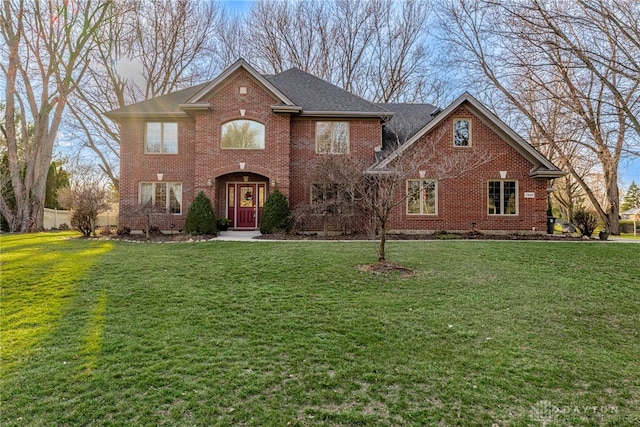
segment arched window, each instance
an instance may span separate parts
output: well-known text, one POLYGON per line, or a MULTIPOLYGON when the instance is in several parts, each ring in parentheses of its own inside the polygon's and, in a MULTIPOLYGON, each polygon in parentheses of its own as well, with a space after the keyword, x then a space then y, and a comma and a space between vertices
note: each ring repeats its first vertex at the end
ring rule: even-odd
POLYGON ((224 149, 265 149, 265 126, 259 122, 241 119, 228 122, 222 125, 221 140, 221 147, 224 149))

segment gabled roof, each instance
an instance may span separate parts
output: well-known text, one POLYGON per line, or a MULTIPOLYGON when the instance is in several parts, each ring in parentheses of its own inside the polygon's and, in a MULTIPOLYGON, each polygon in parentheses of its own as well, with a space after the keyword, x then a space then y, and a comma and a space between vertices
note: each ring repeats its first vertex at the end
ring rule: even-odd
POLYGON ((292 68, 278 74, 266 76, 267 80, 277 87, 298 105, 302 107, 301 115, 325 116, 376 117, 389 116, 390 114, 387 110, 313 75, 296 68, 292 68))
POLYGON ((214 79, 202 84, 117 109, 106 113, 107 117, 115 119, 122 117, 186 117, 189 110, 206 110, 210 108, 209 103, 205 101, 207 96, 239 69, 243 69, 260 85, 278 100, 271 108, 275 112, 296 113, 305 116, 334 117, 390 117, 394 114, 381 107, 310 74, 295 68, 273 75, 261 75, 248 63, 243 59, 239 59, 214 79))
POLYGON ((388 156, 370 168, 371 171, 382 171, 395 159, 425 135, 431 131, 462 105, 468 106, 474 114, 529 161, 534 165, 529 175, 533 178, 557 178, 567 174, 558 168, 522 138, 513 130, 470 94, 466 92, 441 111, 437 113, 435 117, 406 140, 401 146, 388 156))
POLYGON ((260 84, 277 98, 283 105, 292 106, 297 105, 276 87, 269 82, 264 76, 260 74, 247 62, 241 58, 240 59, 207 84, 191 98, 185 104, 196 104, 202 101, 205 96, 213 90, 221 83, 238 70, 242 68, 246 71, 260 84))

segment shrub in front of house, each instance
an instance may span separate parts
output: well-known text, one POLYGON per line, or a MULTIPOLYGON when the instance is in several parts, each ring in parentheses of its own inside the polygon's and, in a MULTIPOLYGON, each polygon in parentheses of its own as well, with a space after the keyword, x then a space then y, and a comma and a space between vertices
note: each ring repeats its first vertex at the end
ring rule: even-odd
POLYGON ((185 223, 185 232, 188 234, 206 234, 215 235, 217 232, 216 220, 212 204, 209 198, 207 198, 204 192, 200 192, 195 198, 188 211, 185 223))
POLYGON ((286 196, 278 190, 274 190, 266 199, 263 208, 260 224, 260 232, 263 234, 272 234, 280 231, 284 231, 288 230, 291 214, 286 197, 286 196))
POLYGON ((579 231, 582 236, 590 237, 596 229, 598 222, 598 217, 592 212, 587 210, 583 207, 579 207, 574 213, 573 223, 579 231))

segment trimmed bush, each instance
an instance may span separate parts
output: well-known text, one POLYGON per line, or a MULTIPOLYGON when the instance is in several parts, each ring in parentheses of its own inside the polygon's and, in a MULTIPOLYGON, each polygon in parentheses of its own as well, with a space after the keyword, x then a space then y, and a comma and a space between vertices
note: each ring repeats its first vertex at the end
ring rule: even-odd
POLYGON ((213 235, 217 234, 216 219, 210 199, 201 191, 196 197, 188 211, 185 223, 185 232, 189 234, 208 234, 213 235))
POLYGON ((260 232, 263 234, 272 234, 279 231, 284 231, 288 230, 291 214, 286 197, 277 189, 266 198, 263 208, 260 227, 260 232))
POLYGON ((582 236, 590 237, 596 229, 598 222, 598 217, 592 212, 580 207, 574 213, 573 223, 579 231, 582 236))

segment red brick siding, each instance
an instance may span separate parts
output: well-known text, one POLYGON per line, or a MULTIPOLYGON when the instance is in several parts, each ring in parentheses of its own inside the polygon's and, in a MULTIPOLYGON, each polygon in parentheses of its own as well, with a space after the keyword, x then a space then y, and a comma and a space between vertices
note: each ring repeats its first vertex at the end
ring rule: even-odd
POLYGON ((355 160, 363 162, 363 169, 375 163, 375 148, 380 146, 382 131, 380 119, 353 119, 301 118, 292 118, 291 123, 291 154, 290 175, 291 179, 290 198, 290 204, 293 208, 302 203, 310 203, 310 186, 309 177, 313 174, 314 160, 322 156, 341 156, 341 154, 316 154, 315 138, 317 121, 349 121, 349 156, 355 160))
POLYGON ((139 182, 158 182, 157 174, 162 173, 163 177, 162 182, 182 182, 182 213, 178 215, 169 214, 155 215, 151 224, 164 229, 170 229, 173 223, 176 230, 182 229, 190 201, 195 197, 193 182, 194 178, 193 160, 194 156, 194 141, 193 120, 189 118, 179 119, 168 119, 132 119, 121 122, 121 131, 120 162, 120 183, 119 192, 120 213, 119 224, 134 229, 143 229, 146 224, 146 219, 142 217, 135 217, 128 214, 128 208, 139 204, 139 182), (145 154, 144 149, 145 123, 149 121, 178 122, 178 154, 145 154))
MULTIPOLYGON (((491 161, 471 170, 456 178, 443 179, 438 182, 438 194, 437 215, 407 215, 405 202, 392 212, 390 229, 397 231, 462 231, 471 230, 473 221, 479 231, 530 231, 544 232, 546 228, 547 180, 535 180, 529 177, 529 172, 533 166, 523 156, 504 141, 492 130, 466 108, 460 108, 433 130, 431 135, 439 135, 443 128, 444 133, 438 144, 438 152, 442 157, 470 148, 453 146, 452 118, 470 118, 472 122, 471 143, 475 154, 489 156, 491 161), (507 171, 506 180, 516 180, 518 184, 518 214, 510 216, 489 215, 487 207, 488 180, 500 180, 500 171, 507 171), (535 198, 524 198, 524 192, 535 192, 535 198)), ((427 179, 437 176, 433 168, 440 162, 437 156, 432 163, 432 168, 425 167, 427 179)), ((414 149, 421 149, 428 135, 413 145, 414 149)), ((417 172, 414 179, 420 179, 417 172)))
POLYGON ((275 186, 287 196, 289 192, 290 118, 288 114, 274 114, 270 107, 279 102, 246 72, 239 71, 233 75, 208 98, 211 108, 211 113, 197 114, 195 122, 196 145, 195 150, 195 183, 196 191, 204 191, 211 200, 215 200, 216 215, 226 217, 225 182, 236 179, 225 175, 238 172, 238 176, 251 175, 251 181, 262 181, 267 183, 267 191, 275 186), (265 125, 265 148, 257 150, 235 149, 222 149, 220 144, 221 138, 221 129, 223 124, 236 119, 254 120, 265 125), (240 94, 240 86, 247 87, 247 94, 240 94), (210 187, 206 186, 209 180, 216 184, 210 187), (245 163, 245 170, 240 169, 240 162, 245 163), (242 117, 240 109, 245 110, 242 117))

